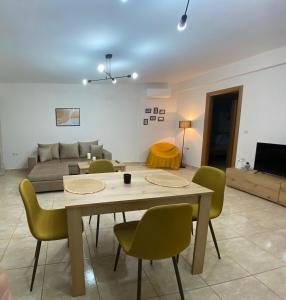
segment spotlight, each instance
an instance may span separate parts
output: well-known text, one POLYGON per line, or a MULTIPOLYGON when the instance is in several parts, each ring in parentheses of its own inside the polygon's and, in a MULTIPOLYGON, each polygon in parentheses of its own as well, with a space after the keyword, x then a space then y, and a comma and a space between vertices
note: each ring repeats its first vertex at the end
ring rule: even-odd
POLYGON ((97 68, 100 73, 104 72, 105 68, 105 65, 103 64, 99 64, 97 68))
POLYGON ((138 73, 134 72, 133 74, 132 72, 132 79, 134 79, 134 80, 138 78, 138 73))
POLYGON ((113 85, 114 84, 118 83, 117 82, 117 81, 114 77, 112 80, 113 85))
POLYGON ((178 24, 177 29, 180 31, 184 31, 186 29, 187 25, 187 15, 185 14, 183 15, 182 16, 180 22, 178 24))
POLYGON ((88 84, 88 80, 87 79, 83 79, 82 82, 82 84, 86 86, 88 84))
POLYGON ((186 29, 187 25, 187 13, 189 5, 190 0, 188 0, 187 3, 184 14, 181 17, 180 21, 177 26, 178 31, 184 31, 186 29))

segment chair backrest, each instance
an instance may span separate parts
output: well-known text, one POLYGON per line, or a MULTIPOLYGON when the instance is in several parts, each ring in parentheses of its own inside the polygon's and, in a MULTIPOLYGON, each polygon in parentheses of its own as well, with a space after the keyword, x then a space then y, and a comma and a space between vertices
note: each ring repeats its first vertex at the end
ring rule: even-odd
POLYGON ((173 205, 164 205, 151 208, 146 212, 137 226, 136 231, 129 253, 131 255, 143 259, 162 259, 175 256, 184 250, 189 245, 191 240, 192 220, 192 208, 190 204, 175 204, 173 205))
POLYGON ((224 197, 225 183, 226 179, 225 172, 219 169, 212 167, 208 166, 204 166, 197 170, 192 180, 193 182, 205 187, 214 191, 213 197, 212 200, 212 208, 215 212, 216 217, 220 215, 221 212, 223 207, 224 197))
POLYGON ((28 179, 23 179, 25 180, 22 180, 19 186, 19 190, 24 204, 25 209, 29 227, 32 234, 35 238, 39 238, 37 236, 37 231, 36 227, 37 225, 37 221, 41 214, 43 210, 40 206, 38 202, 34 188, 32 184, 28 179))
POLYGON ((89 173, 103 173, 114 172, 113 164, 108 160, 95 160, 97 161, 92 161, 89 168, 89 173))

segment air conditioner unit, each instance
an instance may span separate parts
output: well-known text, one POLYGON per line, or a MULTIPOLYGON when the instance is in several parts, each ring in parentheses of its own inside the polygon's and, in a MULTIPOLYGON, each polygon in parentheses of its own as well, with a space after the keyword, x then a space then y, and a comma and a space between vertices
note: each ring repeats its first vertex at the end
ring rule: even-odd
POLYGON ((169 88, 148 88, 147 91, 147 98, 167 99, 171 97, 171 89, 169 88))

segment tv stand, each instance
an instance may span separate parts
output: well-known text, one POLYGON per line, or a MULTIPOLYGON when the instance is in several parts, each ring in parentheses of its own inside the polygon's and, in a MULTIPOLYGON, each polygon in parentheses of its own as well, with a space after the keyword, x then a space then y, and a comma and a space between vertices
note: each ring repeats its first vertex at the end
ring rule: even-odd
POLYGON ((245 170, 233 168, 228 168, 226 172, 226 185, 235 188, 260 197, 282 205, 286 206, 286 178, 278 176, 265 173, 258 172, 254 170, 245 170))

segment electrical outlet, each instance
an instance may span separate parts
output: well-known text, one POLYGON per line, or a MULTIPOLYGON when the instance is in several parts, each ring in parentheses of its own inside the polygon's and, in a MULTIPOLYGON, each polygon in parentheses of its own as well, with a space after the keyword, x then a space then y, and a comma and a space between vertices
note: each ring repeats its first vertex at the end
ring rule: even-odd
POLYGON ((15 152, 11 154, 13 155, 11 156, 18 156, 20 154, 15 152))

